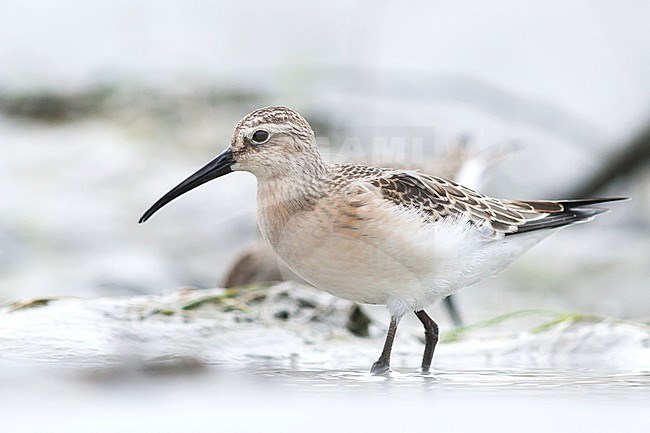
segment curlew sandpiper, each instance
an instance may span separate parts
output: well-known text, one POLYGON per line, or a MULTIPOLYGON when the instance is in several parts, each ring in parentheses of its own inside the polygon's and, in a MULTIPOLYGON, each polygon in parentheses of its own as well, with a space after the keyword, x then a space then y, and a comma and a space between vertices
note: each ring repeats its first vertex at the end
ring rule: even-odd
POLYGON ((350 164, 326 164, 319 153, 313 131, 307 121, 297 112, 285 107, 266 107, 254 111, 243 118, 236 126, 229 146, 217 157, 163 196, 140 219, 141 224, 170 201, 204 183, 234 171, 249 171, 257 177, 257 220, 262 233, 289 268, 311 284, 338 297, 359 303, 387 305, 391 319, 383 351, 370 370, 374 375, 389 371, 391 349, 399 321, 408 312, 415 312, 425 329, 425 347, 421 368, 428 372, 438 338, 438 326, 423 309, 464 287, 474 284, 501 271, 528 249, 561 227, 590 220, 608 209, 594 205, 623 198, 607 198, 557 201, 496 199, 478 193, 449 180, 415 171, 350 164))

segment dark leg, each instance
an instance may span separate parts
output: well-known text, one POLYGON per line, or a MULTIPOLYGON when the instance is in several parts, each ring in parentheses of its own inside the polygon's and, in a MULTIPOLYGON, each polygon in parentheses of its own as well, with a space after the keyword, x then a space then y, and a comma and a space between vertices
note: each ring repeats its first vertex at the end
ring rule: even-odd
POLYGON ((459 327, 463 326, 462 324, 462 320, 460 316, 458 308, 457 309, 454 295, 450 295, 444 299, 443 302, 446 309, 455 327, 459 327))
POLYGON ((435 348, 438 341, 438 336, 439 328, 435 321, 432 320, 424 310, 420 310, 415 312, 415 313, 424 326, 425 332, 425 348, 421 367, 423 372, 428 372, 430 368, 435 348))
POLYGON ((400 318, 392 316, 387 335, 383 349, 378 361, 374 363, 371 369, 371 374, 376 375, 385 373, 389 371, 390 363, 390 359, 392 347, 399 319, 400 318))

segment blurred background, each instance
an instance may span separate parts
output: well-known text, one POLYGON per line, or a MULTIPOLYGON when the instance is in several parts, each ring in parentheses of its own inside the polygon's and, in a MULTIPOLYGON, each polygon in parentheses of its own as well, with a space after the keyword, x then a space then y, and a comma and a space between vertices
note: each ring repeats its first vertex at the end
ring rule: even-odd
POLYGON ((611 205, 614 211, 592 223, 562 231, 533 250, 504 275, 458 294, 469 321, 516 308, 560 307, 628 318, 648 317, 650 305, 650 176, 648 127, 650 118, 650 28, 645 21, 650 8, 646 2, 572 1, 568 2, 405 2, 335 1, 317 6, 302 2, 118 1, 1 1, 0 11, 0 299, 53 295, 85 296, 158 293, 183 286, 218 287, 242 249, 256 242, 254 177, 239 173, 202 187, 169 206, 146 225, 138 226, 137 219, 154 200, 226 147, 235 122, 255 108, 276 103, 298 109, 312 123, 327 159, 426 168, 444 175, 446 161, 459 149, 479 155, 498 153, 508 155, 485 171, 479 189, 486 194, 514 198, 556 198, 616 195, 632 196, 632 202, 611 205))
MULTIPOLYGON (((285 2, 180 0, 0 0, 0 302, 46 297, 80 297, 88 300, 63 300, 41 309, 46 300, 11 305, 0 314, 0 348, 3 418, 10 431, 42 431, 42 418, 50 419, 49 431, 86 431, 100 419, 108 430, 167 431, 172 425, 189 432, 226 422, 230 430, 283 431, 292 424, 307 432, 336 423, 342 428, 402 428, 428 418, 445 431, 522 431, 572 430, 579 431, 645 431, 647 420, 648 334, 645 325, 650 315, 650 3, 642 1, 373 1, 285 2), (237 172, 184 195, 141 226, 136 221, 155 200, 227 147, 235 122, 257 107, 276 104, 295 108, 310 121, 326 159, 415 168, 460 179, 490 196, 524 199, 629 196, 632 201, 612 204, 612 212, 588 224, 567 228, 541 243, 500 276, 459 292, 456 299, 466 325, 520 310, 580 312, 597 321, 573 327, 561 320, 528 334, 529 326, 507 322, 510 339, 474 338, 438 346, 435 376, 396 374, 389 381, 364 374, 379 350, 387 322, 383 307, 364 310, 375 320, 368 339, 354 337, 343 328, 349 304, 286 314, 268 307, 270 320, 193 307, 204 302, 196 292, 172 292, 181 287, 211 288, 223 286, 242 254, 259 251, 253 175, 237 172), (219 374, 233 366, 256 366, 257 375, 219 374), (393 413, 396 400, 403 418, 379 419, 376 413, 393 413), (569 368, 583 354, 585 362, 569 374, 552 368, 569 368), (56 370, 15 367, 23 365, 46 365, 56 370), (87 366, 101 366, 105 370, 86 372, 87 366)), ((421 326, 407 317, 398 334, 393 364, 413 372, 421 355, 421 326)), ((291 287, 301 305, 329 305, 333 298, 291 287)), ((453 326, 440 305, 430 310, 446 334, 453 326)), ((291 296, 280 287, 269 299, 284 308, 291 296)), ((270 256, 272 271, 288 276, 270 256)))

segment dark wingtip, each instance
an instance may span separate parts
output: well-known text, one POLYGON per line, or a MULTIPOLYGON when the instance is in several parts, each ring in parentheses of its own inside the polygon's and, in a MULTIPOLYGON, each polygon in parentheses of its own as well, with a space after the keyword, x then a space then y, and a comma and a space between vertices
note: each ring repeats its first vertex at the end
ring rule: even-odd
POLYGON ((610 202, 621 201, 626 201, 630 199, 629 197, 610 197, 608 198, 580 199, 576 200, 565 200, 554 202, 562 206, 563 210, 559 212, 549 212, 547 216, 541 219, 531 220, 524 224, 518 227, 517 231, 507 234, 514 235, 529 232, 536 230, 557 228, 577 223, 590 221, 594 216, 607 213, 610 209, 593 205, 610 202))
POLYGON ((601 200, 600 202, 604 203, 605 202, 627 201, 629 201, 632 199, 630 197, 619 196, 617 197, 609 197, 597 199, 597 200, 601 200))
POLYGON ((588 199, 563 200, 558 203, 562 204, 565 208, 571 209, 578 208, 584 206, 588 206, 596 204, 612 202, 623 201, 628 201, 632 199, 629 197, 622 197, 608 197, 588 199))

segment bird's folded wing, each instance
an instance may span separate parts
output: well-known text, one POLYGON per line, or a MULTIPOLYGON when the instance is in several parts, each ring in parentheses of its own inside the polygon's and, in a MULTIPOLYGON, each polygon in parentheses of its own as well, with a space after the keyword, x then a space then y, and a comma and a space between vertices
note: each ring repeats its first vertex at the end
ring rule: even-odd
POLYGON ((413 171, 388 170, 359 180, 357 184, 362 183, 375 190, 384 199, 396 205, 419 211, 430 223, 448 217, 463 218, 480 228, 490 228, 496 233, 508 235, 528 232, 534 230, 555 228, 587 220, 597 214, 608 210, 591 206, 598 203, 623 199, 619 198, 556 201, 538 200, 512 200, 491 198, 449 180, 413 171))

